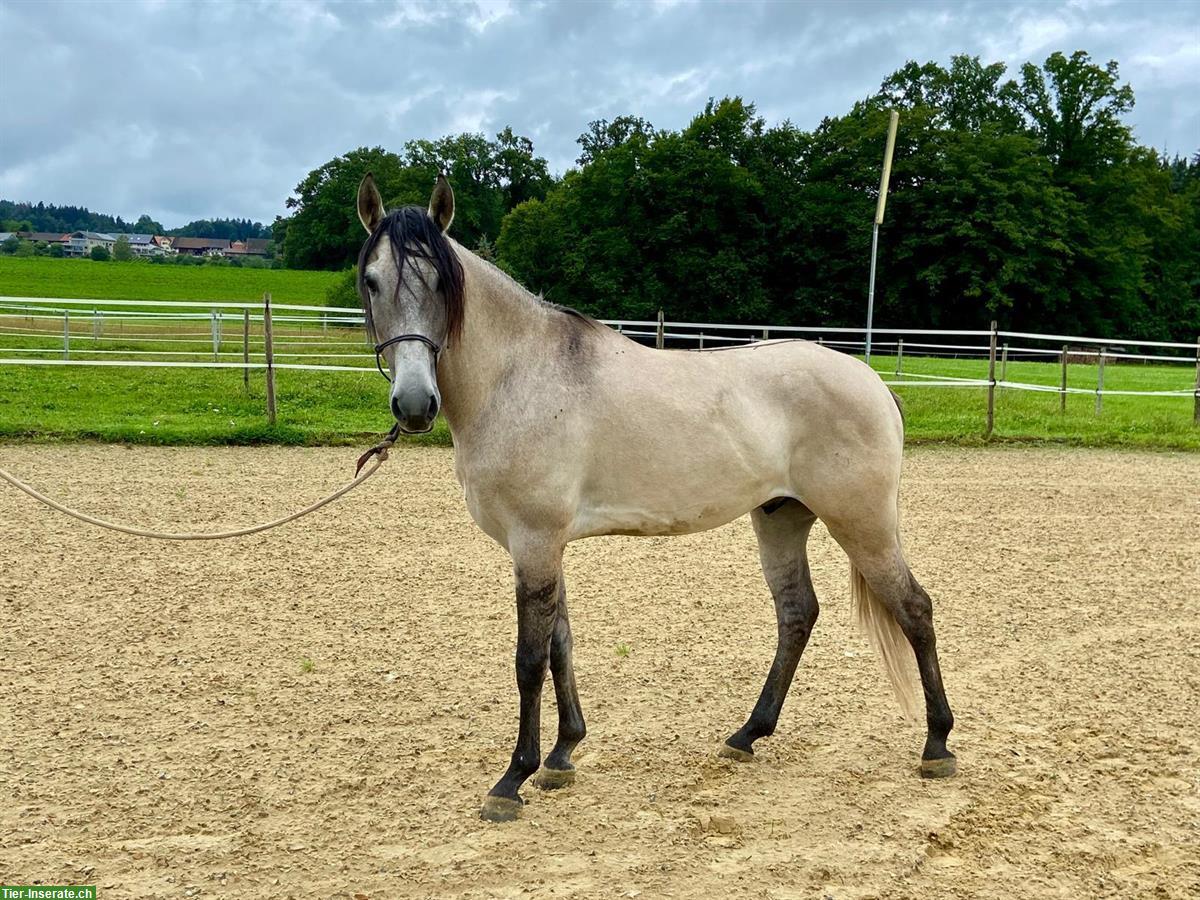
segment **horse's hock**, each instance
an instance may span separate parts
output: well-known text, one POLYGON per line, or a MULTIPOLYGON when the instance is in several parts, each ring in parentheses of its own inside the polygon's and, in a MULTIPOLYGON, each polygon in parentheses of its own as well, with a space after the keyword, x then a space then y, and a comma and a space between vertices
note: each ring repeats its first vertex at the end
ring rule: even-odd
MULTIPOLYGON (((514 616, 509 558, 469 521, 447 450, 400 449, 371 485, 298 525, 232 543, 167 545, 97 531, 45 512, 14 490, 0 490, 0 726, 0 858, 10 883, 97 883, 104 897, 174 897, 191 885, 210 895, 482 896, 528 892, 576 897, 867 894, 1010 896, 1048 895, 1185 896, 1200 880, 1195 818, 1200 620, 1199 514, 1200 456, 1057 450, 910 450, 902 495, 907 556, 933 598, 946 683, 957 700, 960 777, 931 784, 914 776, 920 725, 903 723, 873 654, 849 622, 845 557, 819 525, 810 542, 813 579, 822 610, 775 734, 756 743, 756 765, 733 765, 713 752, 755 700, 775 647, 775 621, 748 521, 684 538, 600 538, 572 544, 567 560, 576 668, 590 732, 575 754, 577 782, 563 791, 526 790, 522 821, 499 830, 474 818, 498 757, 511 742, 514 616)), ((345 480, 346 449, 150 449, 85 445, 60 448, 0 446, 0 463, 82 509, 145 525, 208 528, 270 517, 345 480), (221 497, 221 507, 197 515, 203 497, 221 497)), ((543 696, 543 750, 554 740, 553 693, 543 696)))

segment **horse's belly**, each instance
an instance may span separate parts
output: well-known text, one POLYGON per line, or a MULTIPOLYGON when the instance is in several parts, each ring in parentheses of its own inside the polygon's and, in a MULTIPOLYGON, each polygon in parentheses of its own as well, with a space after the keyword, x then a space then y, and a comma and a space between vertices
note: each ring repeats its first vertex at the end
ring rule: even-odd
POLYGON ((752 501, 743 500, 735 503, 722 504, 714 502, 699 506, 685 507, 669 511, 637 507, 617 508, 611 506, 581 510, 576 519, 573 538, 610 534, 615 535, 656 536, 682 535, 713 529, 734 520, 759 504, 752 501))
POLYGON ((786 482, 787 466, 778 464, 754 464, 744 459, 728 459, 724 465, 693 468, 679 467, 643 471, 613 467, 601 478, 593 480, 580 498, 572 531, 578 537, 603 534, 652 535, 677 535, 705 531, 728 523, 775 496, 791 496, 791 488, 786 482))

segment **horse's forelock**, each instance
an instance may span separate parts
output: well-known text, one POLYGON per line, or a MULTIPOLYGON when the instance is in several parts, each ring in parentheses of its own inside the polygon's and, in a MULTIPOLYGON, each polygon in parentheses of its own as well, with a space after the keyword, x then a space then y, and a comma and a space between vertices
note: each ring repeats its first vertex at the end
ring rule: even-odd
MULTIPOLYGON (((388 237, 397 274, 397 293, 402 282, 405 268, 413 257, 426 260, 433 266, 446 304, 447 326, 447 344, 452 342, 462 333, 464 277, 462 265, 449 241, 423 208, 416 206, 406 206, 389 213, 370 235, 360 251, 358 262, 357 287, 363 306, 368 332, 375 339, 374 329, 364 275, 367 262, 383 237, 388 237)), ((417 269, 418 277, 425 278, 417 269)))

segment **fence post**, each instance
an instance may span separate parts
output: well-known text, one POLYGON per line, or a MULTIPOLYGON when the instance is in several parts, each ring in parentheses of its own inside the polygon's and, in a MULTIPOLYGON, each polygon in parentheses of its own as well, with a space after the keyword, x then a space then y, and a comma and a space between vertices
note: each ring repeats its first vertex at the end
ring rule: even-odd
POLYGON ((63 313, 64 317, 63 324, 63 360, 69 359, 69 339, 70 335, 69 330, 69 311, 64 309, 63 313))
POLYGON ((96 340, 100 337, 102 331, 101 322, 101 313, 94 309, 93 312, 93 339, 96 340))
POLYGON ((997 322, 993 319, 990 328, 988 381, 987 422, 986 435, 990 439, 994 429, 994 406, 996 379, 995 374, 997 343, 997 322))
POLYGON ((1101 414, 1103 401, 1102 396, 1104 377, 1105 357, 1106 347, 1101 346, 1099 351, 1097 383, 1095 405, 1095 413, 1098 417, 1101 414))
POLYGON ((250 325, 250 314, 249 309, 245 309, 243 321, 243 364, 244 362, 243 375, 244 389, 248 391, 249 387, 249 347, 250 325))
POLYGON ((761 340, 765 341, 769 340, 769 329, 765 328, 764 327, 761 340))
POLYGON ((656 349, 664 349, 665 343, 665 335, 664 312, 661 308, 658 312, 656 338, 656 349))
POLYGON ((1196 350, 1197 361, 1196 374, 1194 397, 1194 424, 1200 427, 1200 336, 1198 336, 1196 350))
POLYGON ((1067 395, 1068 355, 1068 345, 1063 345, 1061 356, 1061 380, 1060 403, 1060 414, 1065 414, 1066 410, 1067 395))
POLYGON ((898 338, 897 346, 896 367, 895 372, 896 376, 900 376, 902 373, 903 347, 903 338, 898 338))
POLYGON ((704 333, 700 331, 698 338, 699 344, 697 349, 704 350, 704 333))
POLYGON ((266 373, 266 395, 268 422, 273 427, 276 423, 275 377, 273 365, 273 344, 271 310, 270 306, 271 300, 271 292, 265 292, 263 296, 264 311, 263 315, 266 373))
POLYGON ((1006 375, 1008 355, 1008 343, 1006 342, 1002 345, 1001 368, 1001 372, 1000 381, 1003 382, 1007 380, 1006 375))
POLYGON ((219 355, 221 336, 221 330, 220 313, 214 309, 211 314, 211 329, 213 349, 214 362, 219 361, 219 355))

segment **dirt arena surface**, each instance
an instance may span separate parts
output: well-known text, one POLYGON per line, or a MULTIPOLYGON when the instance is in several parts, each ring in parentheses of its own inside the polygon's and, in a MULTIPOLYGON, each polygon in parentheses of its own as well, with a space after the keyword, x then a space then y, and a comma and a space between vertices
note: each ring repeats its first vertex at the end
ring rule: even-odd
MULTIPOLYGON (((846 558, 819 526, 809 548, 822 613, 775 736, 761 741, 754 764, 716 759, 714 749, 749 713, 774 651, 774 619, 747 518, 714 532, 676 539, 594 538, 568 548, 567 571, 578 679, 589 728, 574 788, 547 795, 528 785, 523 820, 498 827, 477 819, 481 798, 506 765, 518 719, 512 656, 515 625, 508 558, 469 521, 445 449, 400 449, 364 491, 286 530, 227 543, 159 544, 98 531, 50 513, 0 484, 0 883, 99 884, 102 898, 267 897, 905 898, 910 897, 1196 897, 1200 875, 1200 455, 1026 449, 962 450, 910 450, 903 494, 906 545, 914 570, 932 595, 961 771, 950 781, 924 782, 915 773, 924 727, 902 720, 865 641, 851 629, 846 558)), ((270 518, 320 496, 347 478, 356 452, 346 449, 178 449, 0 445, 0 464, 81 509, 153 526, 209 528, 270 518)), ((553 742, 553 693, 547 682, 543 750, 553 742)))

